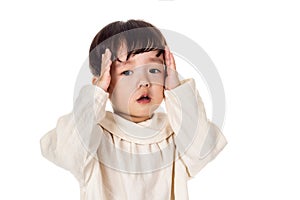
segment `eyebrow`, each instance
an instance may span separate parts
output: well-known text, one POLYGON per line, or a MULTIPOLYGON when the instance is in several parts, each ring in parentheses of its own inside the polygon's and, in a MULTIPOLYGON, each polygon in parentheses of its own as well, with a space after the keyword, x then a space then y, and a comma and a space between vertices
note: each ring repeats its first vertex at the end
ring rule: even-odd
MULTIPOLYGON (((158 58, 160 57, 151 57, 147 59, 147 60, 151 62, 163 64, 165 62, 162 60, 158 58)), ((116 58, 116 62, 117 61, 121 64, 131 63, 131 60, 122 61, 118 58, 116 58)))
POLYGON ((155 62, 164 63, 164 61, 160 59, 158 58, 160 57, 152 57, 148 59, 150 60, 148 61, 155 62))

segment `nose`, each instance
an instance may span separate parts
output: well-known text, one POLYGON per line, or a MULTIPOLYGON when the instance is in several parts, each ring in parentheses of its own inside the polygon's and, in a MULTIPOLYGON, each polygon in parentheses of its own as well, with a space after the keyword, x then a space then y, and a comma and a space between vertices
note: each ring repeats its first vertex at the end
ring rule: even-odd
POLYGON ((150 82, 148 81, 142 80, 144 81, 140 81, 139 86, 140 87, 150 87, 150 82))
POLYGON ((151 86, 150 79, 150 78, 147 72, 148 72, 148 67, 144 66, 140 66, 136 68, 135 67, 134 79, 135 79, 137 84, 135 85, 139 88, 144 87, 149 87, 151 86))

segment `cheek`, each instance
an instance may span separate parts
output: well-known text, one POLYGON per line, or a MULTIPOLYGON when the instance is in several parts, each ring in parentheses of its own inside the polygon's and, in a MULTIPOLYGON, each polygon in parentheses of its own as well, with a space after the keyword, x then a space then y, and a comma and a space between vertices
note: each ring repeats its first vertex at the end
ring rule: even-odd
POLYGON ((125 105, 129 104, 129 101, 131 97, 135 90, 135 88, 131 82, 130 78, 116 77, 114 80, 113 77, 111 83, 110 87, 111 87, 109 92, 110 94, 110 98, 112 102, 112 103, 120 105, 126 104, 125 105))
POLYGON ((153 92, 156 98, 154 99, 156 99, 156 103, 161 103, 164 97, 164 90, 163 86, 159 85, 155 85, 157 86, 153 86, 153 92))
POLYGON ((152 84, 160 86, 162 86, 163 88, 164 84, 164 74, 160 73, 162 74, 155 74, 149 75, 149 80, 152 84))

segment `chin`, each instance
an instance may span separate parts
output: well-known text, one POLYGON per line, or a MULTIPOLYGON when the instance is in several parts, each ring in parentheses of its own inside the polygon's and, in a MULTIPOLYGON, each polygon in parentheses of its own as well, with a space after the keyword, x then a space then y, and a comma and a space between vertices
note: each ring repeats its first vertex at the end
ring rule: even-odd
POLYGON ((154 114, 153 113, 145 112, 135 112, 137 113, 133 113, 130 115, 138 118, 145 118, 150 117, 154 114))

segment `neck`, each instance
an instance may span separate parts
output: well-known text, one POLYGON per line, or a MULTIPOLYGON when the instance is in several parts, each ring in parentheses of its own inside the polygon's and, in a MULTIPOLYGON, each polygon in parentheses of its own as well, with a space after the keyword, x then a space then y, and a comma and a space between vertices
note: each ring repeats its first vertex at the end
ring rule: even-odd
POLYGON ((123 118, 124 118, 135 123, 137 123, 145 121, 151 118, 152 116, 154 114, 151 114, 151 116, 137 116, 131 115, 124 113, 118 112, 114 112, 117 114, 123 118))

